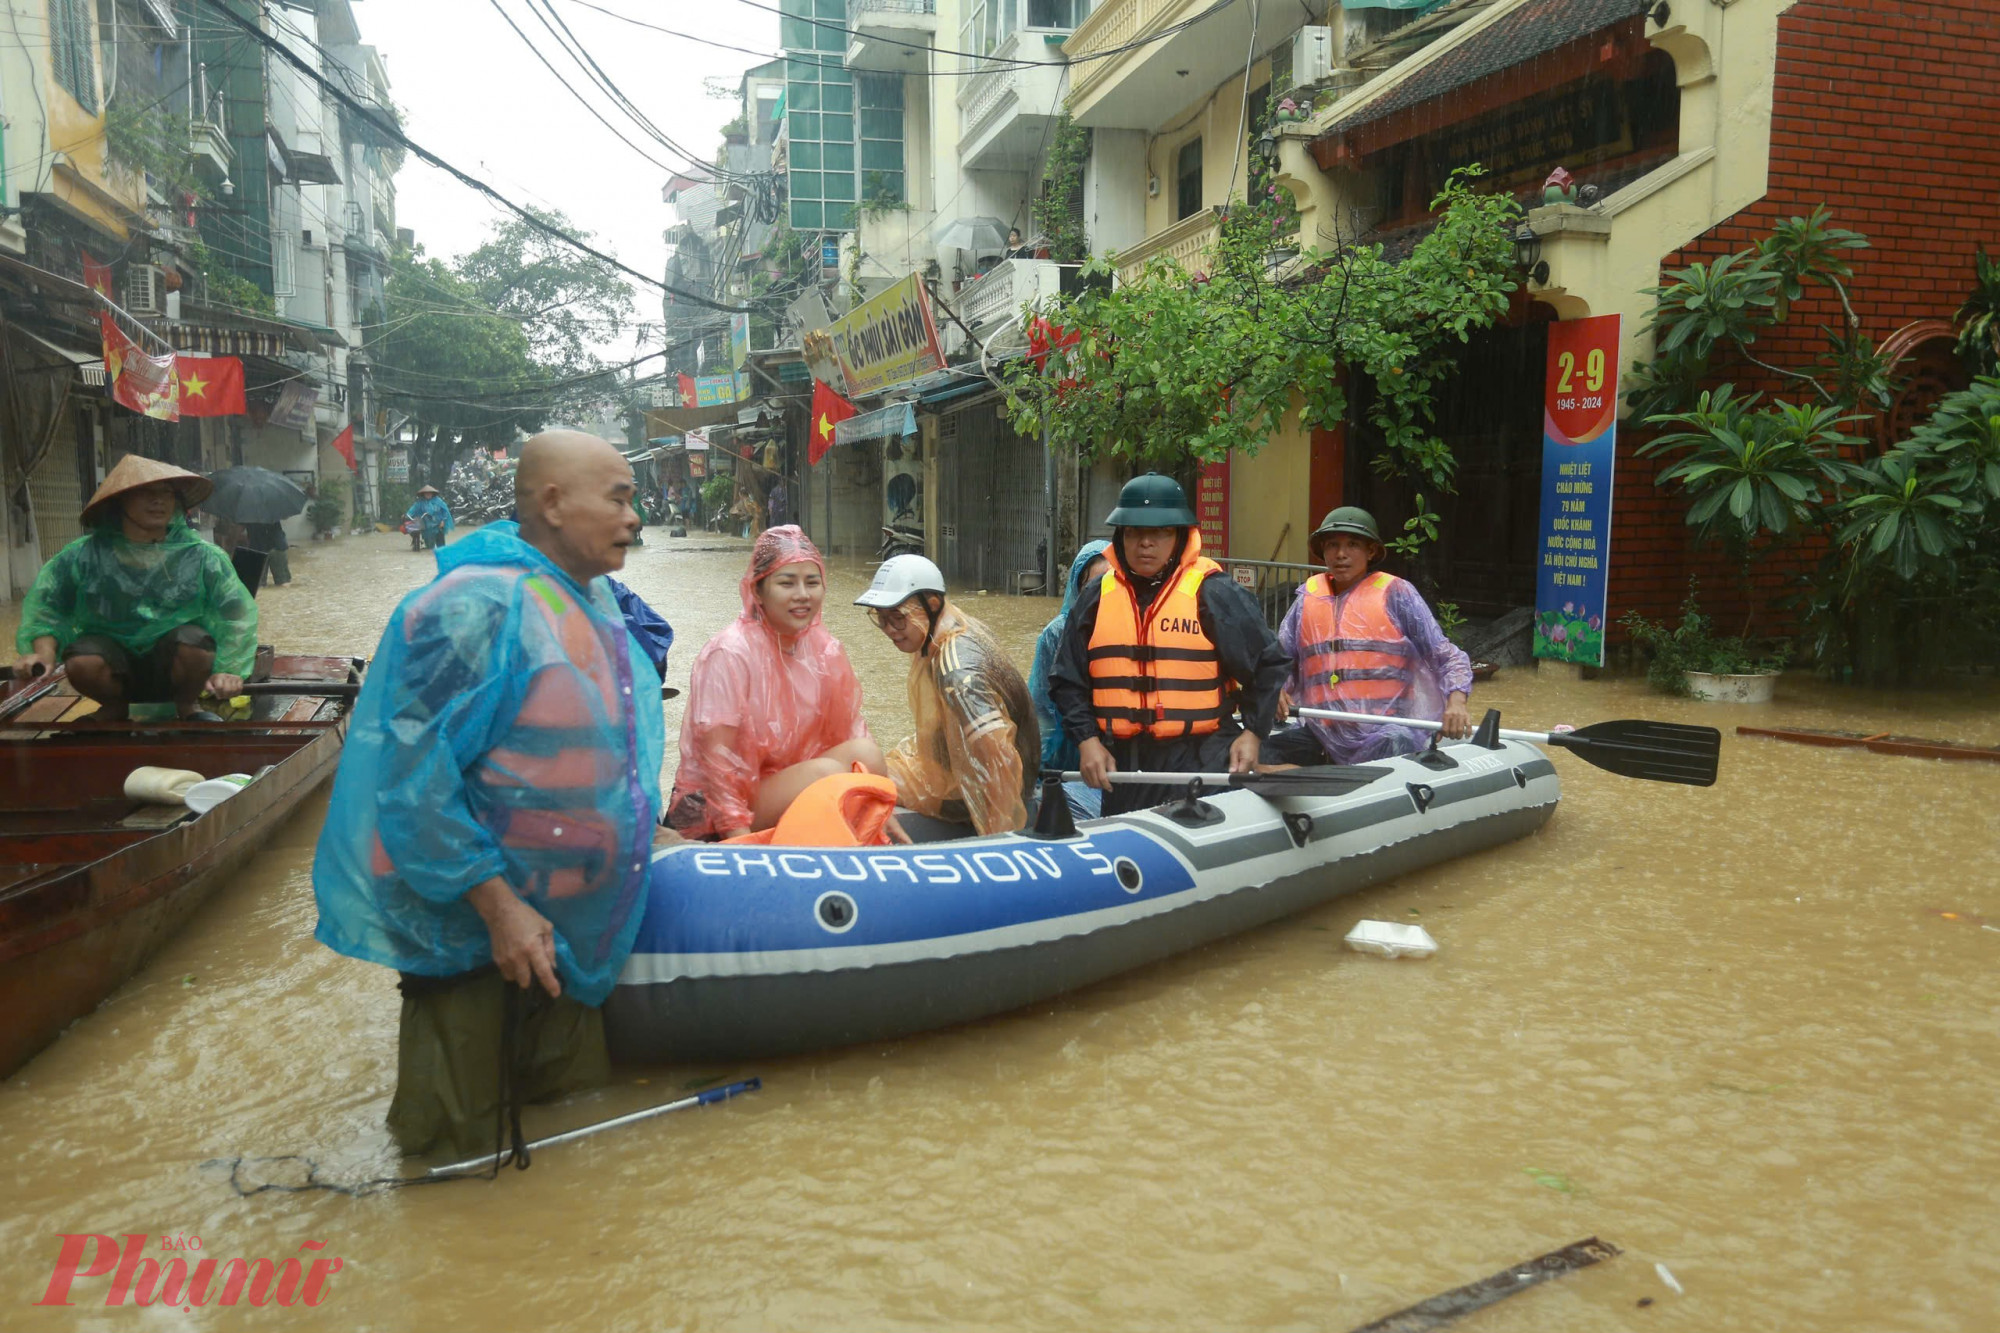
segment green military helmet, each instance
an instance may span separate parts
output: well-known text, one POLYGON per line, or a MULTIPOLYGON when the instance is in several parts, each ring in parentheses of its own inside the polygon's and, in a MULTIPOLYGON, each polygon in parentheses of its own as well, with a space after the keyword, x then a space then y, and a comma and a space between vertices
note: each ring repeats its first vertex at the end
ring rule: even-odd
POLYGON ((1342 506, 1328 512, 1310 536, 1308 545, 1311 558, 1316 563, 1321 560, 1321 552, 1325 539, 1334 534, 1342 533, 1364 537, 1381 547, 1382 541, 1376 521, 1368 511, 1355 506, 1342 506))
POLYGON ((1121 490, 1117 506, 1105 521, 1111 527, 1192 527, 1198 524, 1180 485, 1171 478, 1157 473, 1148 473, 1127 481, 1121 490))

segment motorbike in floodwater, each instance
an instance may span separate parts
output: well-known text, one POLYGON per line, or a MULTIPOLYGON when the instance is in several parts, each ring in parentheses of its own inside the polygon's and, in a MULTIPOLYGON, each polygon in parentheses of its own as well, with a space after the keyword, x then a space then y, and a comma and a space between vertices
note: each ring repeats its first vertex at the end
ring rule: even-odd
POLYGON ((897 555, 910 554, 923 555, 925 546, 925 535, 920 527, 898 521, 882 528, 883 538, 878 551, 878 561, 885 561, 897 555))

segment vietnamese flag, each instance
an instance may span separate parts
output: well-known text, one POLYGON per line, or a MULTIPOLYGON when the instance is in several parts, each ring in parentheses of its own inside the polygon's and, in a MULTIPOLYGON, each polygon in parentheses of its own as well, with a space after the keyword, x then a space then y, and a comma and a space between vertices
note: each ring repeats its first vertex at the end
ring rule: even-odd
POLYGON ((350 422, 330 443, 331 447, 342 457, 351 471, 359 472, 353 449, 354 425, 350 422))
POLYGON ((110 266, 98 261, 87 251, 80 251, 85 284, 100 295, 110 299, 113 293, 113 276, 110 266))
POLYGON ((677 376, 679 393, 681 400, 681 406, 685 408, 696 406, 698 394, 695 378, 680 372, 677 376))
POLYGON ((836 424, 857 415, 858 410, 850 401, 822 382, 815 380, 812 402, 809 448, 809 464, 816 465, 834 444, 836 424))
POLYGON ((182 354, 177 358, 180 383, 180 411, 183 416, 198 417, 244 415, 246 411, 243 364, 240 358, 227 356, 207 357, 182 354))

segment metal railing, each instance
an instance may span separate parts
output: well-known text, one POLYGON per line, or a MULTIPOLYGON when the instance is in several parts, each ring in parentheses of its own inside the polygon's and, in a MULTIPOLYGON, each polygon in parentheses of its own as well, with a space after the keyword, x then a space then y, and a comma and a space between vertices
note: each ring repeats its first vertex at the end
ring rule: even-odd
POLYGON ((1224 557, 1217 561, 1235 582, 1249 590, 1257 598, 1267 623, 1275 633, 1291 606, 1299 586, 1315 574, 1322 572, 1321 568, 1310 564, 1230 558, 1224 557))
POLYGON ((848 0, 848 12, 850 19, 869 13, 889 13, 927 15, 935 15, 935 0, 848 0))

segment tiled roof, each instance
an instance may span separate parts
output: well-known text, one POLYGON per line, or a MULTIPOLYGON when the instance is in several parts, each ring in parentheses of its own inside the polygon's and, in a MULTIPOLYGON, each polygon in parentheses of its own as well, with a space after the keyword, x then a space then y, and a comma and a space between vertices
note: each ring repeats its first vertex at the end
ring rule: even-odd
POLYGON ((1437 56, 1376 98, 1329 126, 1324 135, 1338 134, 1372 122, 1397 111, 1434 99, 1487 76, 1531 61, 1566 44, 1647 12, 1654 0, 1526 0, 1461 43, 1437 56))

